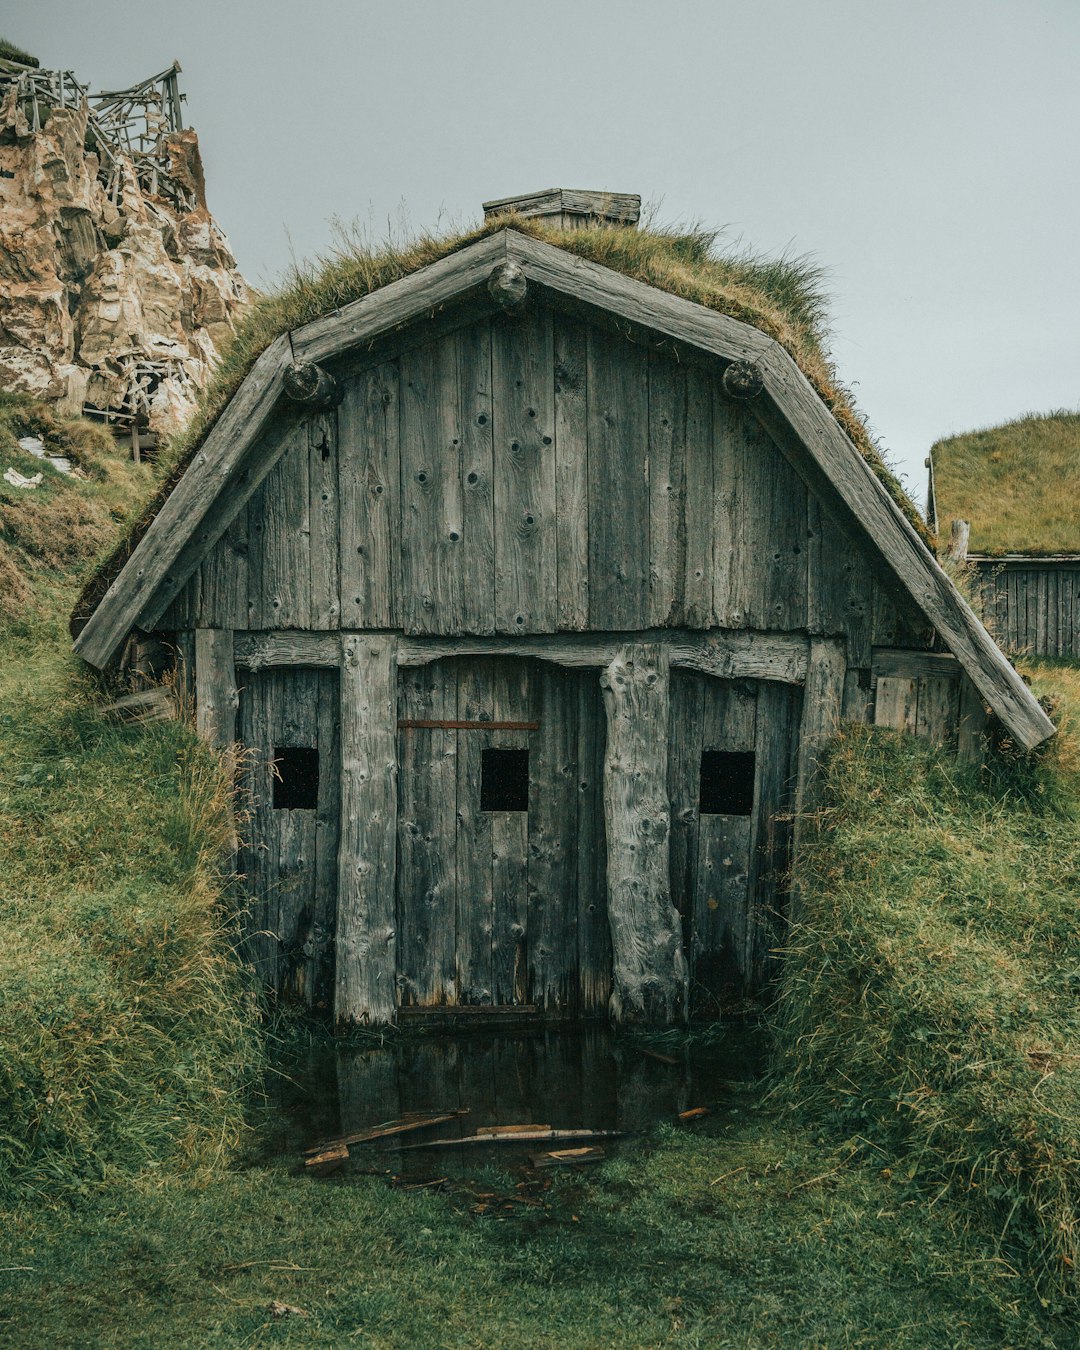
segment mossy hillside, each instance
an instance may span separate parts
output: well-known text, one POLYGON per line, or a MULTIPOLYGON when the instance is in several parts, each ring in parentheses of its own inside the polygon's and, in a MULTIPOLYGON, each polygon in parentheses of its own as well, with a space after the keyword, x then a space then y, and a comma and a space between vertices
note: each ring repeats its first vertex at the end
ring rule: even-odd
POLYGON ((101 710, 110 697, 71 654, 63 621, 80 578, 102 546, 113 542, 122 517, 147 489, 150 470, 131 463, 95 428, 58 419, 44 406, 8 397, 0 400, 0 460, 26 475, 42 472, 42 486, 25 490, 0 482, 0 963, 0 1198, 56 1196, 145 1172, 208 1173, 224 1164, 244 1132, 245 1090, 262 1061, 252 995, 231 952, 233 941, 222 912, 217 866, 228 830, 226 791, 219 764, 184 721, 141 727, 121 724, 101 710), (65 475, 17 449, 16 437, 30 433, 76 461, 80 475, 65 475))
POLYGON ((947 543, 952 519, 965 519, 971 524, 970 552, 990 554, 1027 553, 1037 555, 1080 552, 1080 413, 1062 411, 1046 414, 1031 414, 1000 425, 939 440, 931 449, 938 530, 943 543, 947 543))
POLYGON ((799 1110, 876 1141, 906 1175, 982 1216, 1000 1235, 1004 1253, 1044 1289, 1076 1296, 1080 1234, 1080 670, 1047 666, 1034 671, 1036 691, 1055 694, 1061 729, 1038 760, 1002 759, 980 776, 960 773, 947 757, 912 739, 868 728, 850 728, 838 739, 827 770, 828 802, 802 852, 800 914, 789 935, 774 1029, 778 1091, 799 1110))
POLYGON ((261 296, 242 320, 189 428, 172 442, 162 460, 164 478, 158 490, 80 598, 75 617, 85 619, 116 576, 227 403, 260 354, 278 336, 363 297, 497 231, 509 227, 758 328, 779 342, 793 357, 917 531, 930 542, 922 517, 904 492, 830 360, 825 281, 823 270, 808 259, 761 257, 741 248, 722 249, 717 231, 609 227, 566 231, 532 219, 507 215, 472 231, 439 236, 422 235, 413 241, 376 247, 346 238, 333 253, 295 266, 279 291, 261 296))

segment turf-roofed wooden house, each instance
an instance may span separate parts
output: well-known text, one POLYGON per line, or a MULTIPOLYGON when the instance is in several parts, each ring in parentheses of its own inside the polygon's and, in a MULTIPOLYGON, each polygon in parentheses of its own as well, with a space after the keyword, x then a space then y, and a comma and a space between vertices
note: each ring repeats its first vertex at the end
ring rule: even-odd
POLYGON ((715 1011, 727 995, 758 988, 768 973, 797 813, 811 802, 816 751, 843 716, 898 726, 971 749, 989 709, 1025 748, 1053 734, 1047 717, 943 573, 898 504, 785 349, 754 326, 585 258, 584 252, 634 225, 636 201, 593 194, 551 194, 493 206, 526 208, 428 265, 281 336, 263 351, 122 565, 106 573, 81 615, 76 650, 98 667, 113 661, 132 631, 167 635, 193 667, 199 724, 217 744, 243 743, 251 809, 238 862, 250 896, 245 949, 268 984, 351 1021, 381 1023, 434 1008, 527 1009, 552 1017, 624 1016, 664 1022, 715 1011), (528 212, 558 216, 558 235, 528 222, 528 212))
POLYGON ((927 464, 929 471, 928 518, 943 544, 958 561, 966 560, 973 570, 975 607, 1006 651, 1069 659, 1080 658, 1080 414, 1061 412, 1024 417, 1000 426, 940 440, 933 445, 927 464))

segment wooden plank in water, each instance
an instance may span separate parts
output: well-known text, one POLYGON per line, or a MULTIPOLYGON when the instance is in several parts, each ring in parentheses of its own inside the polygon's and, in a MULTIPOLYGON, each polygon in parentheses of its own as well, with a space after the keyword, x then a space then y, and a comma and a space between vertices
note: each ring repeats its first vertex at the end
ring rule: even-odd
POLYGON ((457 1108, 451 1111, 426 1113, 410 1112, 403 1117, 329 1139, 323 1140, 303 1152, 305 1157, 316 1159, 319 1154, 332 1148, 349 1147, 427 1128, 461 1118, 469 1113, 468 1108, 457 1108))

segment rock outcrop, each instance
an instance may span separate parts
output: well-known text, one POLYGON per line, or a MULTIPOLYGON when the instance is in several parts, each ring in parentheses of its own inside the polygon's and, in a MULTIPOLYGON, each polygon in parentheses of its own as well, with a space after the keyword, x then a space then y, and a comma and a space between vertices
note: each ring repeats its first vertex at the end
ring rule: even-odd
POLYGON ((173 129, 161 115, 159 85, 170 76, 175 100, 175 68, 135 89, 134 113, 125 102, 123 120, 95 114, 95 103, 71 77, 0 63, 0 388, 25 392, 55 403, 62 413, 94 412, 121 425, 139 424, 164 434, 184 424, 247 300, 247 290, 225 238, 207 209, 197 136, 191 129, 173 129))

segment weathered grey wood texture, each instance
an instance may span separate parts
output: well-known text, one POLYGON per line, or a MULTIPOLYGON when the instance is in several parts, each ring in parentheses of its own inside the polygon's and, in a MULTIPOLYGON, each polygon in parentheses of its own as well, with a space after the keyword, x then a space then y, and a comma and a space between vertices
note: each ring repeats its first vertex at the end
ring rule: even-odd
POLYGON ((163 625, 319 631, 398 627, 408 635, 518 636, 591 630, 616 633, 644 629, 797 631, 848 638, 851 665, 867 665, 870 643, 928 643, 930 627, 828 506, 817 499, 750 409, 723 397, 716 368, 644 348, 604 328, 540 306, 521 314, 481 319, 344 380, 342 406, 299 422, 274 464, 162 621, 163 625))
POLYGON ((981 560, 973 563, 975 608, 1000 645, 1011 654, 1026 653, 1058 659, 1074 659, 1080 655, 1080 559, 1070 562, 1041 562, 1036 558, 1024 562, 981 560))
POLYGON ((401 671, 398 714, 401 721, 539 722, 535 732, 402 726, 397 733, 400 787, 397 894, 398 996, 402 1007, 433 1008, 457 1003, 484 1007, 531 1006, 556 1015, 604 1013, 609 998, 611 957, 604 892, 604 833, 602 800, 603 718, 598 673, 559 669, 549 664, 500 658, 445 659, 401 671), (480 802, 482 752, 496 748, 529 750, 529 812, 482 811, 480 802))
POLYGON ((337 914, 339 793, 338 672, 294 669, 242 674, 237 737, 248 749, 241 761, 242 781, 239 868, 250 902, 243 924, 243 951, 269 988, 330 1013, 334 996, 334 938, 337 914), (318 806, 312 810, 275 809, 273 802, 275 750, 298 746, 319 750, 318 806))
POLYGON ((670 662, 663 644, 627 644, 601 675, 606 717, 606 749, 604 767, 604 808, 608 855, 608 916, 613 952, 613 986, 611 1004, 613 1018, 668 1023, 688 1016, 688 974, 678 916, 671 899, 667 738, 670 697, 670 662))

